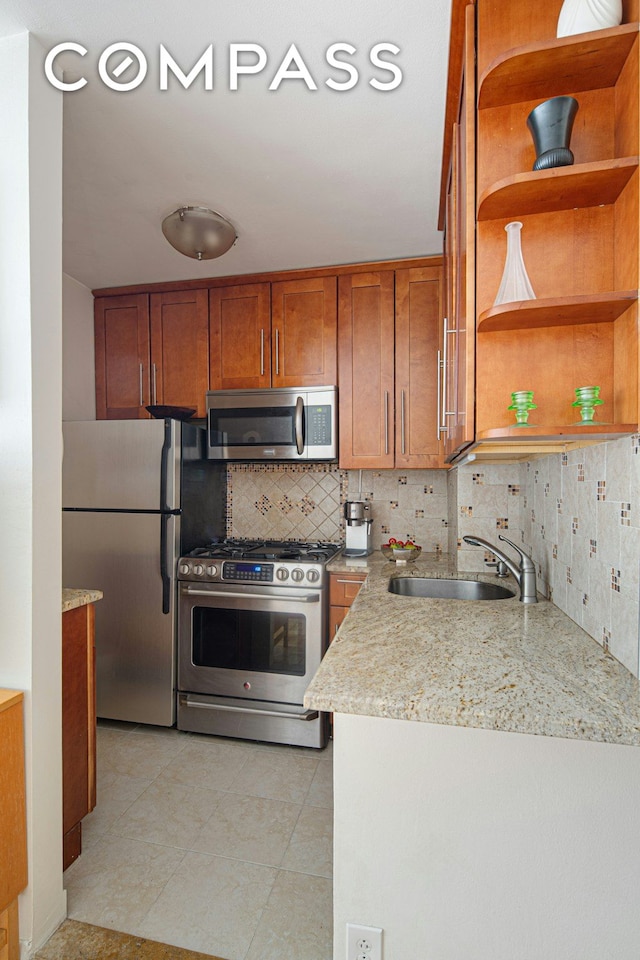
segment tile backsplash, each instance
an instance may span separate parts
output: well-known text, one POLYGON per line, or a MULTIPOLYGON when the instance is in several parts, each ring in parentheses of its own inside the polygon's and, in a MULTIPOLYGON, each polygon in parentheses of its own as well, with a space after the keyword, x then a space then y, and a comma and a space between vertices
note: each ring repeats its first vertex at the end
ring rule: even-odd
POLYGON ((343 503, 349 499, 365 499, 371 503, 373 548, 390 539, 412 539, 429 552, 458 552, 458 568, 472 572, 485 570, 485 551, 462 543, 463 535, 474 534, 496 544, 501 533, 521 546, 536 562, 539 589, 635 675, 639 673, 640 513, 640 437, 636 436, 517 464, 470 464, 450 470, 342 471, 334 464, 230 464, 228 468, 227 534, 233 536, 342 542, 344 538, 343 503))
POLYGON ((548 597, 635 675, 639 674, 640 512, 640 438, 636 436, 517 464, 471 464, 452 470, 449 476, 449 525, 457 531, 458 567, 476 572, 484 568, 485 552, 462 543, 462 536, 474 533, 495 544, 500 532, 529 552, 536 564, 539 591, 548 597))

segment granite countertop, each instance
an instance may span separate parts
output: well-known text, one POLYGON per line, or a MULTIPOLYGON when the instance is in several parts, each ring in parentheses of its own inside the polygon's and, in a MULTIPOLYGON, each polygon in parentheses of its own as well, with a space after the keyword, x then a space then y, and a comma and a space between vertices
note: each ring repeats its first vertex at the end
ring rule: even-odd
MULTIPOLYGON (((425 553, 415 562, 398 567, 376 552, 365 560, 332 559, 329 572, 367 572, 366 580, 307 691, 304 707, 336 712, 576 739, 640 745, 640 687, 637 679, 558 608, 546 599, 531 605, 521 604, 517 598, 494 601, 436 600, 398 596, 387 592, 390 576, 443 576, 496 582, 495 575, 457 572, 454 557, 425 553)), ((517 591, 512 577, 501 582, 517 591)))
POLYGON ((68 588, 63 588, 62 593, 62 613, 66 612, 72 609, 98 601, 103 597, 102 591, 95 589, 86 589, 78 588, 74 589, 68 588))

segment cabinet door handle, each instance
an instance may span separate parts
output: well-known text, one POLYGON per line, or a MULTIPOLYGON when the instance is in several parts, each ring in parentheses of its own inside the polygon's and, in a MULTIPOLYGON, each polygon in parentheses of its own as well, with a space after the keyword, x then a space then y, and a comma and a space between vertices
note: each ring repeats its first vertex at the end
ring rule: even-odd
POLYGON ((275 369, 276 375, 279 375, 279 331, 276 327, 275 336, 275 357, 276 367, 275 369))
POLYGON ((405 392, 403 389, 401 392, 401 452, 403 456, 405 453, 405 392))
POLYGON ((155 405, 157 402, 157 372, 156 365, 155 362, 152 366, 152 403, 155 405))
POLYGON ((143 365, 141 361, 139 364, 139 394, 140 406, 143 406, 144 401, 143 390, 143 365))
POLYGON ((442 379, 442 355, 440 350, 438 348, 437 355, 437 425, 436 438, 439 442, 442 432, 446 432, 447 428, 442 425, 442 397, 441 393, 442 387, 441 383, 442 379))
POLYGON ((388 418, 389 396, 388 391, 384 391, 384 410, 385 432, 385 454, 388 454, 389 450, 389 437, 388 422, 388 418))
POLYGON ((261 376, 264 376, 264 328, 262 328, 260 332, 260 372, 261 376))

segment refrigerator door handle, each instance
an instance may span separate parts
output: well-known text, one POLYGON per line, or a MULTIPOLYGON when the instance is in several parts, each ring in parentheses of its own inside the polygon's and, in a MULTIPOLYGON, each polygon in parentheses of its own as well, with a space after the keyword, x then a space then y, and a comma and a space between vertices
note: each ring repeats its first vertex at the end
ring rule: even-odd
POLYGON ((168 527, 172 515, 166 513, 161 515, 160 550, 160 570, 162 582, 162 613, 166 615, 171 612, 171 590, 172 578, 169 571, 169 566, 167 556, 167 548, 169 540, 168 531, 168 527))

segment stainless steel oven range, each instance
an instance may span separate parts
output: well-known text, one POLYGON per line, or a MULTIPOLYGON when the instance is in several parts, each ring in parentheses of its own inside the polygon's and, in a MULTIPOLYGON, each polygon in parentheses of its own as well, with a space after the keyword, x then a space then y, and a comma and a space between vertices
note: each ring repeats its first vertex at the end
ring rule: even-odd
POLYGON ((303 708, 303 695, 319 665, 326 648, 327 626, 327 561, 340 549, 340 544, 228 539, 209 544, 180 559, 178 566, 179 592, 177 726, 181 730, 321 748, 327 743, 328 715, 303 708))

